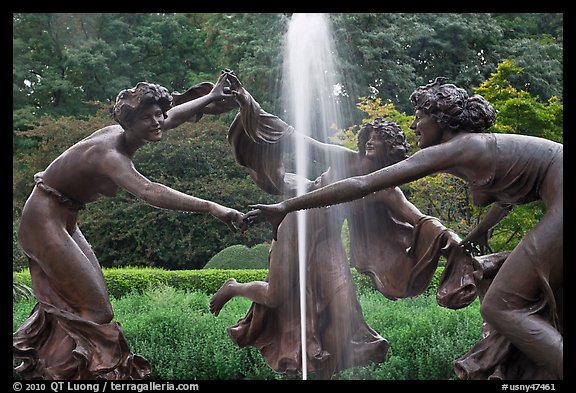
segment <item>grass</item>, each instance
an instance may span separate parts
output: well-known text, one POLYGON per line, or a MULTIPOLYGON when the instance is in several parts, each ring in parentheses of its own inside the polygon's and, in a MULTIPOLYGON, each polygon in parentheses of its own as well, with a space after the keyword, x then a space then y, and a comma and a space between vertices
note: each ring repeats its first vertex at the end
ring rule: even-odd
MULTIPOLYGON (((112 301, 116 320, 122 324, 132 351, 145 357, 151 362, 153 371, 152 378, 162 380, 194 379, 207 380, 286 379, 283 375, 273 372, 255 348, 238 348, 227 335, 226 328, 234 324, 245 315, 250 305, 248 300, 241 298, 234 299, 225 306, 217 318, 209 312, 209 295, 202 292, 188 291, 163 286, 143 292, 134 292, 112 301)), ((423 295, 417 298, 391 301, 376 292, 372 291, 358 295, 367 323, 390 342, 389 358, 386 362, 343 371, 335 375, 333 379, 408 380, 447 380, 456 378, 452 369, 452 361, 466 352, 480 338, 481 322, 477 301, 463 310, 451 310, 442 308, 436 304, 433 295, 423 295)), ((17 329, 27 317, 34 305, 34 301, 23 299, 13 306, 13 331, 17 329)))

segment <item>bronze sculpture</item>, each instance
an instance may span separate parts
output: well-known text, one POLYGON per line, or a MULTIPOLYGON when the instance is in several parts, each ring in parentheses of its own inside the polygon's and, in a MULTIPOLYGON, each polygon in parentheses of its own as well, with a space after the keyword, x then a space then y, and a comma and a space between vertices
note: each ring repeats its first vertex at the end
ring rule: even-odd
POLYGON ((483 97, 478 95, 469 96, 465 90, 444 82, 444 78, 437 78, 434 82, 416 89, 410 97, 416 108, 415 118, 411 126, 419 137, 418 145, 422 149, 406 160, 372 173, 343 180, 318 190, 271 205, 253 204, 254 211, 247 213, 246 220, 254 222, 264 217, 272 223, 274 236, 287 213, 302 209, 315 208, 354 200, 383 189, 400 185, 439 172, 451 173, 467 182, 475 203, 481 206, 492 205, 484 220, 463 240, 462 245, 476 244, 486 246, 487 232, 508 214, 513 205, 542 201, 547 209, 540 222, 531 229, 505 260, 483 296, 480 313, 491 328, 501 336, 498 342, 495 334, 488 335, 467 355, 467 361, 458 362, 460 378, 475 378, 532 379, 538 378, 563 379, 563 145, 545 139, 521 135, 497 134, 483 132, 495 122, 495 111, 483 97))
POLYGON ((19 229, 19 242, 28 258, 34 291, 38 301, 31 315, 13 335, 13 356, 23 361, 15 370, 25 379, 140 379, 150 375, 150 365, 146 359, 130 352, 122 328, 118 322, 112 322, 113 312, 100 266, 96 256, 77 225, 78 212, 87 204, 102 196, 112 197, 120 187, 155 207, 173 210, 208 213, 222 221, 232 230, 241 225, 242 214, 236 210, 186 194, 149 180, 137 171, 132 162, 133 154, 146 143, 159 141, 165 131, 176 127, 184 122, 197 120, 203 113, 216 113, 227 110, 235 104, 230 94, 225 92, 226 75, 222 74, 215 85, 202 85, 200 96, 181 105, 171 106, 172 96, 165 87, 144 82, 119 93, 114 108, 114 118, 120 124, 105 127, 73 145, 53 161, 46 169, 35 176, 36 184, 24 206, 19 229))
MULTIPOLYGON (((449 307, 458 308, 469 304, 476 296, 472 273, 472 258, 459 245, 461 239, 436 219, 422 214, 397 187, 377 192, 368 198, 348 204, 310 211, 307 221, 306 282, 306 299, 307 371, 316 372, 316 379, 328 379, 342 369, 364 365, 371 361, 382 362, 387 357, 388 342, 366 324, 354 288, 350 268, 341 238, 343 221, 348 220, 351 236, 350 242, 352 263, 359 271, 370 276, 376 288, 388 298, 396 299, 414 296, 426 291, 442 254, 451 262, 453 275, 444 277, 438 293, 438 301, 449 307), (365 218, 375 216, 379 218, 377 222, 365 218)), ((231 72, 229 78, 232 92, 240 105, 240 110, 229 130, 228 139, 238 162, 248 168, 250 175, 263 190, 274 194, 293 195, 295 190, 295 174, 284 172, 281 151, 294 151, 297 139, 305 143, 311 159, 325 163, 330 167, 313 182, 308 180, 308 190, 316 189, 344 178, 370 172, 405 159, 408 146, 403 131, 396 123, 380 118, 364 124, 358 136, 359 152, 336 145, 323 143, 299 133, 280 119, 264 111, 231 72), (338 161, 343 165, 330 165, 338 161)), ((239 283, 234 279, 227 280, 211 299, 210 309, 216 316, 231 298, 242 295, 253 302, 246 316, 228 328, 228 335, 240 346, 255 346, 273 370, 289 374, 301 373, 298 255, 296 214, 290 214, 279 228, 277 238, 272 242, 269 258, 269 271, 266 281, 239 283)))

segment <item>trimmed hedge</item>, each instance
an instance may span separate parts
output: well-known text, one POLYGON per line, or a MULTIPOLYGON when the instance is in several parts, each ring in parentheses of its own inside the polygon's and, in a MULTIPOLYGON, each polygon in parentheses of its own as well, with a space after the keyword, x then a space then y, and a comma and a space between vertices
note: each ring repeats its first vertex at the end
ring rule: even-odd
MULTIPOLYGON (((189 291, 198 291, 208 294, 214 294, 228 278, 233 277, 240 282, 246 282, 264 280, 268 273, 268 269, 211 269, 189 270, 165 270, 160 268, 138 267, 125 267, 121 268, 102 268, 110 297, 119 298, 134 291, 141 292, 151 289, 166 286, 189 291)), ((373 289, 369 278, 352 268, 352 273, 358 294, 362 294, 373 289)), ((25 269, 18 272, 13 272, 13 282, 32 286, 29 270, 25 269)), ((438 267, 429 288, 436 288, 444 267, 438 267)))
POLYGON ((204 269, 267 269, 270 246, 268 243, 261 243, 250 248, 243 244, 238 244, 230 246, 222 250, 211 258, 208 263, 204 266, 204 269))
MULTIPOLYGON (((239 269, 235 270, 225 269, 181 270, 167 270, 156 268, 124 267, 126 268, 102 268, 110 297, 119 298, 135 291, 140 292, 164 286, 191 291, 199 291, 212 295, 230 277, 234 277, 240 282, 263 280, 268 273, 267 269, 239 269)), ((13 282, 31 286, 31 280, 29 270, 25 269, 19 272, 13 272, 13 282)))

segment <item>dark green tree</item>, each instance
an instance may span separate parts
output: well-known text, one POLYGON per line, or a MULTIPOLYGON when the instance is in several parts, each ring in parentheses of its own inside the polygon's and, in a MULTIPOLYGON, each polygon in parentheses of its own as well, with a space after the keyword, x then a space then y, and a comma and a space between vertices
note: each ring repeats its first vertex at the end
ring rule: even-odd
POLYGON ((96 106, 89 104, 94 101, 108 103, 114 100, 120 90, 130 87, 143 80, 161 84, 172 90, 182 90, 199 81, 197 76, 201 75, 203 80, 216 78, 220 67, 214 63, 217 59, 214 52, 204 45, 205 37, 202 27, 206 20, 205 14, 178 14, 144 13, 115 14, 109 13, 46 13, 42 14, 13 14, 14 43, 13 52, 14 93, 18 108, 34 106, 36 115, 79 115, 94 114, 96 106))
POLYGON ((205 45, 215 48, 218 55, 217 63, 222 67, 233 69, 246 87, 265 109, 272 113, 281 113, 282 109, 279 102, 280 92, 280 80, 282 69, 282 49, 283 41, 290 15, 279 13, 236 13, 234 14, 213 14, 204 26, 206 37, 205 45))
POLYGON ((562 98, 563 94, 563 13, 504 13, 493 15, 501 27, 504 35, 502 40, 498 41, 495 49, 498 54, 499 62, 505 59, 511 59, 515 65, 522 68, 522 72, 510 75, 510 82, 516 89, 528 91, 532 95, 545 101, 554 96, 562 98))
MULTIPOLYGON (((279 98, 283 40, 291 13, 13 13, 13 222, 16 229, 20 210, 32 185, 32 176, 73 143, 99 128, 112 122, 109 109, 119 91, 143 80, 161 84, 173 91, 181 91, 200 81, 215 81, 221 68, 234 69, 246 87, 266 110, 282 117, 283 105, 279 98)), ((379 104, 396 112, 401 123, 414 114, 408 98, 413 89, 439 75, 471 91, 477 86, 499 111, 495 131, 524 133, 562 141, 563 15, 556 13, 518 14, 461 13, 457 14, 367 13, 330 14, 345 89, 350 103, 380 100, 379 104)), ((157 210, 133 200, 131 196, 121 193, 118 197, 96 203, 84 217, 89 238, 106 264, 127 263, 134 259, 143 264, 200 265, 217 246, 226 247, 231 242, 255 244, 270 240, 266 226, 247 233, 248 238, 233 234, 214 219, 157 210), (154 242, 168 246, 155 252, 154 242)), ((228 113, 216 119, 205 117, 200 123, 175 130, 166 141, 138 154, 136 163, 152 180, 163 181, 176 188, 244 210, 249 203, 271 199, 254 186, 242 168, 237 169, 223 135, 234 114, 228 113), (218 130, 219 139, 202 136, 205 126, 218 130)), ((458 214, 467 214, 463 229, 481 213, 456 209, 446 200, 430 201, 430 215, 437 211, 457 221, 458 214)), ((360 124, 365 115, 362 107, 357 107, 348 120, 348 125, 360 124)), ((509 234, 518 232, 512 223, 509 234)), ((445 188, 461 189, 450 183, 445 188)), ((452 198, 459 203, 465 198, 452 198)))
POLYGON ((485 79, 489 72, 492 59, 490 48, 501 36, 499 27, 489 14, 461 14, 437 13, 407 14, 403 13, 393 14, 367 13, 365 14, 340 14, 335 17, 337 40, 341 45, 341 52, 348 65, 347 73, 354 81, 355 88, 350 89, 356 99, 361 96, 381 98, 387 102, 391 102, 401 111, 408 112, 412 110, 408 98, 416 86, 424 84, 438 76, 447 76, 455 83, 465 86, 477 85, 485 79))

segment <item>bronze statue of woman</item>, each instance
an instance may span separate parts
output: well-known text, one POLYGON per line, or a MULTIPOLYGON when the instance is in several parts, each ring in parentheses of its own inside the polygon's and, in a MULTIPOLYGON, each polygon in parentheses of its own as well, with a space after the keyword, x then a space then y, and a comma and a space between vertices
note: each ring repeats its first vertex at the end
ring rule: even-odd
POLYGON ((230 101, 235 104, 230 94, 224 91, 227 76, 223 73, 210 91, 181 105, 171 107, 172 97, 165 87, 140 81, 134 88, 124 90, 118 94, 114 110, 114 119, 120 124, 104 127, 70 147, 58 157, 43 171, 35 175, 35 185, 23 208, 18 235, 19 242, 28 258, 34 292, 38 301, 31 315, 13 335, 13 356, 23 361, 15 370, 25 379, 141 379, 150 374, 150 365, 144 357, 131 353, 119 322, 112 323, 113 311, 99 262, 77 224, 78 216, 85 205, 103 196, 112 197, 121 188, 155 207, 186 212, 209 213, 226 224, 233 231, 241 221, 242 215, 239 211, 183 193, 148 179, 135 169, 132 158, 138 149, 148 143, 160 141, 165 132, 187 121, 198 118, 204 113, 217 113, 219 109, 228 110, 230 101))
POLYGON ((489 378, 493 376, 506 379, 563 378, 563 323, 562 318, 563 266, 563 145, 546 139, 523 135, 501 134, 485 132, 495 121, 496 113, 492 106, 480 95, 469 96, 465 90, 438 78, 430 84, 417 88, 410 97, 416 109, 414 122, 410 126, 419 138, 418 145, 421 149, 409 158, 374 172, 340 181, 298 197, 291 198, 274 205, 253 205, 254 210, 246 215, 246 220, 253 222, 266 218, 273 224, 273 235, 277 235, 278 227, 288 212, 331 205, 354 200, 378 191, 410 182, 440 172, 450 173, 464 180, 468 185, 475 203, 481 206, 492 205, 483 220, 464 240, 463 244, 475 243, 485 247, 488 237, 487 232, 501 221, 514 205, 542 201, 547 212, 511 252, 494 278, 481 302, 481 315, 491 327, 512 344, 513 356, 488 357, 480 351, 470 363, 462 362, 462 378, 489 378))
MULTIPOLYGON (((453 264, 461 266, 452 270, 459 273, 468 266, 469 282, 460 274, 456 281, 445 280, 440 298, 455 309, 472 301, 476 294, 472 281, 472 259, 458 244, 462 240, 433 217, 425 216, 396 187, 377 192, 367 198, 348 204, 310 211, 306 220, 306 327, 307 371, 315 373, 316 379, 329 379, 339 370, 385 361, 389 343, 366 323, 356 294, 342 237, 342 226, 347 219, 350 233, 351 264, 371 278, 374 286, 389 299, 407 298, 423 293, 429 285, 442 252, 453 264)), ((240 105, 240 111, 229 129, 228 138, 237 161, 247 167, 254 181, 265 191, 276 194, 289 195, 294 193, 294 174, 284 172, 281 153, 295 151, 295 145, 305 144, 310 159, 330 167, 314 181, 306 180, 309 191, 348 177, 368 173, 406 159, 408 146, 402 129, 393 121, 380 118, 364 123, 358 135, 358 151, 333 144, 323 143, 300 133, 277 117, 264 111, 231 72, 229 76, 231 90, 240 105)), ((229 278, 211 299, 210 310, 217 316, 229 300, 238 295, 254 301, 246 316, 228 328, 228 334, 237 345, 257 347, 269 365, 275 371, 291 374, 302 373, 299 300, 299 251, 297 215, 291 213, 282 224, 270 247, 268 276, 265 281, 241 283, 229 278)))

